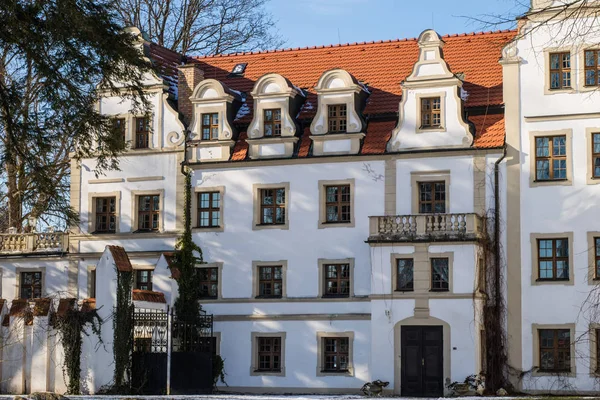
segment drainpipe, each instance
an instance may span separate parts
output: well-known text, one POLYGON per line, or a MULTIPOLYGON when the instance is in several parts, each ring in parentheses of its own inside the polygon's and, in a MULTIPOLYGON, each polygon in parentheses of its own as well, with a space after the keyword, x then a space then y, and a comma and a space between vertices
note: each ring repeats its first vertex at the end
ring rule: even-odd
POLYGON ((500 279, 498 278, 500 275, 500 263, 501 259, 500 248, 500 199, 499 190, 500 186, 499 181, 499 168, 500 164, 505 158, 507 153, 506 150, 506 146, 504 146, 502 156, 495 162, 494 169, 494 180, 495 178, 494 187, 494 246, 495 268, 496 277, 495 288, 495 298, 498 299, 501 295, 500 279))
POLYGON ((184 159, 181 163, 181 173, 184 175, 186 175, 185 170, 185 166, 189 165, 188 164, 187 157, 187 148, 188 148, 187 144, 187 140, 189 136, 189 131, 186 129, 185 128, 183 134, 185 135, 184 138, 184 159))

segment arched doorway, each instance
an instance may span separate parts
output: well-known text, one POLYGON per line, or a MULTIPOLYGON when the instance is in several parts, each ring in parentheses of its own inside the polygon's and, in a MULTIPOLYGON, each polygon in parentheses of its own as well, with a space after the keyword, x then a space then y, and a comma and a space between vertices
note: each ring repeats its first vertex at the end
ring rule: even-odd
POLYGON ((445 322, 434 317, 420 318, 412 317, 398 322, 394 328, 394 352, 395 356, 394 371, 394 394, 410 397, 439 397, 444 395, 446 378, 450 378, 450 326, 445 322))

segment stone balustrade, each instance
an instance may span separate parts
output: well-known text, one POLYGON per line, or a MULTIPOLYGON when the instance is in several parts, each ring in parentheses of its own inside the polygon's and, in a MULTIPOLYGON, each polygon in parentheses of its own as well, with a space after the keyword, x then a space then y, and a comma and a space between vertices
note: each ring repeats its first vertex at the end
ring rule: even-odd
POLYGON ((64 232, 35 232, 33 233, 0 233, 0 254, 25 253, 57 253, 66 252, 68 248, 68 234, 64 232))
POLYGON ((428 214, 385 216, 378 216, 370 217, 370 224, 369 241, 373 242, 398 241, 402 242, 419 241, 431 241, 474 240, 484 237, 483 218, 473 213, 457 213, 455 214, 428 214))

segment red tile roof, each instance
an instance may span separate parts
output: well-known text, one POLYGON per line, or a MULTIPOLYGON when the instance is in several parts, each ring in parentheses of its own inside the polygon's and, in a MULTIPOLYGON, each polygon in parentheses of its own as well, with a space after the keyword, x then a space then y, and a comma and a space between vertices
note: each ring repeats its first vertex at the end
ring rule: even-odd
POLYGON ((131 272, 133 269, 130 261, 128 256, 123 247, 117 246, 112 246, 107 246, 113 257, 116 266, 118 271, 123 272, 131 272))
POLYGON ((143 301, 155 303, 166 303, 164 293, 146 290, 133 289, 132 294, 132 299, 135 301, 143 301))
POLYGON ((184 57, 178 53, 153 43, 145 43, 145 51, 147 55, 151 60, 159 75, 169 86, 169 93, 177 98, 178 73, 177 66, 180 65, 184 57))
POLYGON ((51 299, 47 298, 41 298, 39 299, 35 299, 35 304, 33 310, 33 315, 36 316, 47 316, 50 310, 51 304, 51 299))
POLYGON ((89 298, 84 300, 83 300, 80 311, 81 310, 83 312, 90 312, 96 309, 96 299, 94 298, 89 298))
MULTIPOLYGON (((198 62, 203 69, 205 78, 213 78, 221 81, 231 88, 247 94, 246 104, 251 111, 240 116, 238 123, 245 124, 251 120, 253 102, 249 94, 258 78, 267 73, 275 72, 290 80, 293 84, 308 91, 308 97, 299 116, 300 120, 311 118, 317 110, 317 96, 313 89, 322 73, 333 68, 343 68, 368 87, 371 93, 363 114, 371 116, 385 114, 391 121, 373 121, 369 123, 366 136, 362 145, 361 154, 384 154, 386 144, 397 121, 397 114, 402 92, 400 84, 411 72, 419 54, 417 39, 385 41, 242 53, 227 55, 188 58, 188 62, 198 62), (228 77, 232 69, 237 63, 248 63, 243 77, 228 77)), ((492 106, 501 106, 503 102, 502 81, 502 66, 498 63, 502 47, 515 36, 516 31, 498 31, 444 36, 444 56, 453 73, 462 75, 464 82, 463 88, 469 94, 465 104, 466 108, 492 106)), ((501 114, 484 121, 477 116, 471 119, 477 129, 474 146, 485 148, 502 146, 504 142, 501 114)), ((231 160, 238 161, 246 159, 248 145, 244 141, 246 134, 242 132, 234 148, 231 160)), ((298 157, 309 157, 310 139, 305 127, 297 149, 298 157)))
POLYGON ((60 300, 59 298, 59 303, 58 308, 56 314, 59 316, 64 316, 66 315, 68 311, 74 309, 74 308, 76 304, 76 299, 74 298, 61 298, 60 300))

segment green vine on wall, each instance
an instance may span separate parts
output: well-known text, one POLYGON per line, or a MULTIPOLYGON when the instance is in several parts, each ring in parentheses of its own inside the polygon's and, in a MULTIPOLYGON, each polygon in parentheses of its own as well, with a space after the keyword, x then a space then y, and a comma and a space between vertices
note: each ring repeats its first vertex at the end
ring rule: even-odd
POLYGON ((117 270, 117 291, 116 306, 114 311, 113 320, 114 337, 113 348, 115 366, 114 373, 114 385, 113 390, 117 393, 127 393, 129 390, 129 381, 131 374, 131 352, 133 344, 133 305, 131 296, 133 284, 133 271, 124 272, 117 270))
POLYGON ((200 303, 201 293, 199 276, 196 272, 196 265, 203 263, 203 256, 201 248, 193 241, 191 223, 191 194, 192 190, 191 181, 191 172, 186 169, 185 176, 184 207, 184 232, 178 240, 176 246, 177 252, 175 256, 174 268, 178 270, 177 279, 176 278, 179 288, 179 295, 175 302, 175 312, 179 321, 184 321, 190 323, 197 323, 202 309, 200 303))
POLYGON ((101 343, 101 331, 102 319, 95 309, 82 310, 75 305, 73 308, 69 308, 63 315, 54 314, 53 322, 54 328, 58 330, 63 348, 64 354, 63 374, 67 383, 67 394, 76 395, 80 395, 81 367, 81 354, 83 335, 90 336, 86 328, 89 326, 93 334, 97 336, 101 343))

